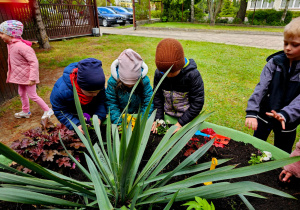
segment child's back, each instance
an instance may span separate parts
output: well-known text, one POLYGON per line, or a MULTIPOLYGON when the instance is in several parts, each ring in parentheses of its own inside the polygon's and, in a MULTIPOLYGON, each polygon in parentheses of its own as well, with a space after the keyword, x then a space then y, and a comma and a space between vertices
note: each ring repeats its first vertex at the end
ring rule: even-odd
MULTIPOLYGON (((193 59, 186 59, 181 45, 176 39, 164 39, 157 46, 155 59, 157 68, 154 79, 154 89, 165 72, 172 66, 172 69, 160 86, 154 98, 154 108, 157 109, 156 119, 164 119, 164 113, 178 118, 178 122, 176 124, 178 129, 193 120, 196 116, 200 114, 204 104, 204 84, 200 73, 197 69, 197 65, 193 59)), ((156 132, 154 125, 152 131, 156 132)))
MULTIPOLYGON (((153 93, 153 90, 150 84, 150 81, 147 75, 148 70, 148 66, 144 63, 140 55, 131 49, 127 49, 121 53, 119 57, 113 62, 111 66, 111 70, 112 74, 108 81, 106 92, 107 103, 106 103, 111 115, 111 120, 113 124, 119 124, 123 121, 120 118, 120 116, 125 107, 127 106, 132 88, 136 83, 140 77, 142 77, 140 82, 137 87, 134 93, 131 97, 131 101, 128 107, 128 113, 131 114, 138 113, 139 108, 141 108, 140 112, 143 114, 145 112, 150 100, 153 93)), ((149 115, 153 112, 153 105, 152 105, 149 115)))

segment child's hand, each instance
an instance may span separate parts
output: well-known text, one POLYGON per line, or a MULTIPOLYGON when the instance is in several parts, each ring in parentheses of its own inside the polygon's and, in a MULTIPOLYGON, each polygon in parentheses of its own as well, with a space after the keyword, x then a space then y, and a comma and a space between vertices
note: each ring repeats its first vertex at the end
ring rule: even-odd
POLYGON ((294 175, 293 174, 285 170, 284 170, 280 173, 279 178, 279 180, 283 182, 288 182, 289 183, 290 182, 290 178, 294 175))
POLYGON ((177 126, 176 130, 172 133, 174 134, 182 128, 182 127, 178 122, 174 125, 177 126))
POLYGON ((272 110, 270 114, 270 112, 266 112, 266 115, 273 117, 279 121, 281 122, 282 128, 283 129, 285 129, 285 121, 284 117, 280 114, 279 115, 276 111, 272 110))
POLYGON ((152 125, 151 131, 155 134, 157 133, 156 126, 157 128, 157 123, 155 120, 152 125))
POLYGON ((249 129, 256 130, 258 125, 257 118, 247 118, 246 117, 245 126, 249 128, 249 129))
POLYGON ((34 82, 36 81, 31 81, 30 79, 29 84, 29 86, 31 86, 37 83, 34 82))
POLYGON ((78 128, 81 132, 83 135, 84 133, 84 131, 82 129, 82 125, 79 125, 78 128))

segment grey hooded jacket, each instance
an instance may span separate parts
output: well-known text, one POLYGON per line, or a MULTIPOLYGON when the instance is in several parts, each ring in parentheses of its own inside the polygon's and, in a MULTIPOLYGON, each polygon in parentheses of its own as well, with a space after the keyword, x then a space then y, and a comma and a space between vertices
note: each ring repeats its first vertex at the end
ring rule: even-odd
POLYGON ((292 129, 296 127, 300 122, 300 61, 294 61, 290 67, 290 60, 286 56, 282 50, 272 55, 267 58, 268 63, 265 66, 261 74, 259 82, 255 88, 254 92, 248 101, 248 105, 246 111, 247 114, 246 117, 259 117, 264 120, 269 121, 271 118, 264 113, 274 110, 284 116, 286 120, 286 125, 287 129, 292 129))

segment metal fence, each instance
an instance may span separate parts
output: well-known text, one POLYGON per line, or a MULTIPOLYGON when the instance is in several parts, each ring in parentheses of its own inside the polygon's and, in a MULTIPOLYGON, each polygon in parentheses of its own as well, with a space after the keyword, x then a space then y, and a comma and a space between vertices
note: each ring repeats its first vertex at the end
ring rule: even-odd
MULTIPOLYGON (((96 4, 96 0, 38 0, 41 11, 42 19, 46 28, 47 34, 50 40, 87 35, 92 35, 92 28, 99 27, 99 25, 96 4)), ((0 23, 7 20, 13 19, 21 21, 24 25, 24 29, 22 37, 27 40, 37 40, 36 33, 37 35, 37 28, 33 21, 33 13, 27 3, 0 3, 0 23)), ((0 104, 9 99, 17 95, 17 85, 6 83, 7 61, 7 48, 5 43, 0 38, 0 104)))

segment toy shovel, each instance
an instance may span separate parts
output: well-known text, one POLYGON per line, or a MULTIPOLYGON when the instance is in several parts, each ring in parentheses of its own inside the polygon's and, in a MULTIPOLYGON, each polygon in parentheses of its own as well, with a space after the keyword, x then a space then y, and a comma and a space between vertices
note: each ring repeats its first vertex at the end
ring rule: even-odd
MULTIPOLYGON (((216 158, 212 158, 212 162, 210 168, 210 170, 214 170, 218 163, 217 159, 216 158)), ((210 185, 213 183, 211 182, 205 182, 204 185, 210 185)))
POLYGON ((215 138, 215 140, 218 144, 219 143, 226 145, 229 143, 230 139, 231 138, 227 137, 217 134, 211 135, 203 133, 202 132, 198 130, 195 134, 196 135, 198 135, 210 138, 211 139, 215 138))

